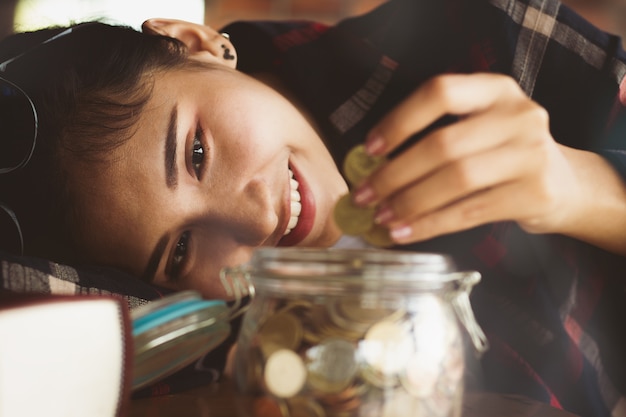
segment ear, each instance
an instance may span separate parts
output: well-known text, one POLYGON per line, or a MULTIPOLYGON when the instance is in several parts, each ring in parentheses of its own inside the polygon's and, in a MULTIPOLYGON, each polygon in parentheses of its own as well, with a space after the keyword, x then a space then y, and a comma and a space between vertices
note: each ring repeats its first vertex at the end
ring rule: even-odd
POLYGON ((147 20, 142 25, 142 32, 149 34, 155 34, 167 36, 175 38, 183 42, 187 47, 191 55, 199 59, 221 64, 236 69, 237 57, 235 50, 227 34, 220 34, 211 27, 181 20, 156 18, 147 20))

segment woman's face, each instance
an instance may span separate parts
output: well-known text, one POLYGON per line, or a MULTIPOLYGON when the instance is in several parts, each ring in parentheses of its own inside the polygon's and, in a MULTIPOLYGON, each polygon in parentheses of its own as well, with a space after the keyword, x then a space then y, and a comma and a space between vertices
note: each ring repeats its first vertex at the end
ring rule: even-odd
POLYGON ((333 222, 331 214, 335 201, 348 190, 330 155, 315 131, 290 102, 265 85, 233 69, 219 66, 205 71, 179 70, 155 74, 152 96, 131 139, 115 150, 108 164, 97 172, 93 180, 84 181, 81 204, 86 215, 81 232, 85 253, 93 260, 127 270, 155 284, 176 289, 197 289, 207 298, 225 297, 218 277, 221 268, 242 263, 249 259, 254 248, 261 246, 330 246, 339 238, 339 232, 333 222))

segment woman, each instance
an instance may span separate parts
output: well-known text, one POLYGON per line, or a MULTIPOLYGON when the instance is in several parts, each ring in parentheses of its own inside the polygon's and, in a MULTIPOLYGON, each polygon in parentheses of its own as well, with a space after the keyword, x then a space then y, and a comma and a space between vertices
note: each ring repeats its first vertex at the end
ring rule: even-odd
POLYGON ((23 226, 25 253, 71 263, 85 262, 117 267, 156 285, 173 289, 193 288, 212 298, 226 296, 217 278, 220 268, 245 262, 257 246, 342 246, 341 232, 331 218, 335 202, 349 189, 338 168, 351 147, 364 141, 370 154, 390 156, 389 162, 352 191, 356 204, 377 206, 377 221, 387 227, 399 248, 451 253, 461 268, 478 269, 484 280, 474 294, 473 304, 493 347, 483 360, 486 388, 529 395, 584 416, 619 413, 625 382, 620 351, 625 334, 621 316, 626 220, 623 93, 619 102, 619 83, 626 69, 618 40, 598 31, 555 2, 433 2, 391 1, 365 16, 347 20, 332 28, 310 23, 236 23, 224 29, 229 38, 207 27, 160 18, 145 22, 144 34, 98 24, 79 25, 73 32, 40 45, 60 30, 18 35, 0 44, 1 61, 17 56, 1 75, 29 93, 39 116, 39 135, 32 159, 23 168, 1 176, 0 195, 23 226))

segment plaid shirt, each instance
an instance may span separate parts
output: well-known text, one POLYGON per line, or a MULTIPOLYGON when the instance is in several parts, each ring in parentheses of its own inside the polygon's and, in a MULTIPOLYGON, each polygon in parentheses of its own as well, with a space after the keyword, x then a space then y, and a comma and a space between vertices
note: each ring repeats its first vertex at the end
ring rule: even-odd
MULTIPOLYGON (((508 74, 516 79, 525 92, 549 111, 553 138, 567 146, 594 151, 606 157, 626 180, 626 58, 618 38, 599 31, 560 3, 549 0, 423 0, 392 0, 364 16, 347 19, 332 27, 312 22, 237 22, 224 28, 237 48, 240 69, 246 72, 268 71, 279 77, 314 116, 337 163, 341 162, 350 148, 363 141, 367 131, 386 113, 428 78, 438 73, 487 71, 508 74)), ((481 271, 482 281, 471 294, 476 317, 488 337, 491 349, 481 358, 481 387, 488 390, 527 395, 582 416, 626 416, 626 332, 625 259, 563 236, 527 234, 511 221, 483 226, 402 248, 450 253, 460 268, 481 271)))

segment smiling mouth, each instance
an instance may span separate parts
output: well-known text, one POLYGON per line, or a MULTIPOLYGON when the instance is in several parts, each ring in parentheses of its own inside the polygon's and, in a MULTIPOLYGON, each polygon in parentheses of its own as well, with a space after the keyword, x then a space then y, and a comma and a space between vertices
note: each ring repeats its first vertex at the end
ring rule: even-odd
POLYGON ((300 193, 298 189, 299 185, 298 181, 294 177, 294 175, 291 169, 289 169, 290 181, 290 204, 291 208, 290 213, 290 218, 286 229, 283 236, 287 235, 297 226, 302 207, 301 202, 301 197, 300 193))
POLYGON ((308 237, 313 228, 315 219, 315 199, 305 179, 295 167, 290 165, 288 170, 289 178, 289 198, 290 210, 289 219, 285 221, 287 224, 283 235, 275 246, 295 246, 299 244, 308 237))

